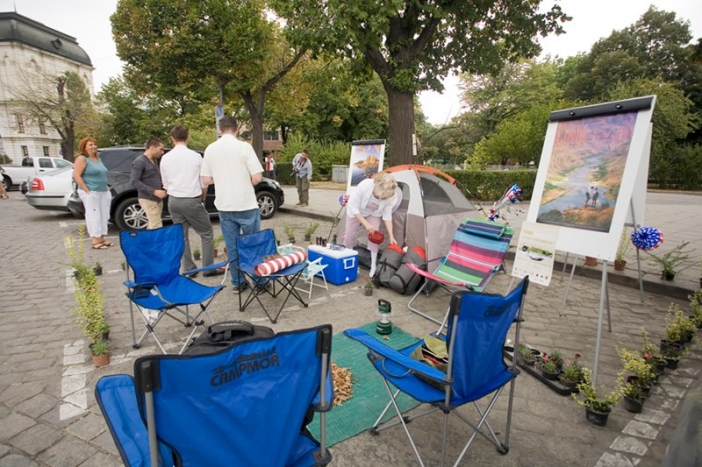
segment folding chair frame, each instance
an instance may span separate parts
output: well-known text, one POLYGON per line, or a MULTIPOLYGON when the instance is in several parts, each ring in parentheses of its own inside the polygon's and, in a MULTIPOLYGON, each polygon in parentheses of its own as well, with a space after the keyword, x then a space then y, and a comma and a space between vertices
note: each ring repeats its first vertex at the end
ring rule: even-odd
MULTIPOLYGON (((241 267, 241 263, 236 265, 236 271, 231 273, 242 274, 244 281, 251 281, 251 287, 245 299, 242 299, 242 293, 239 294, 239 311, 242 312, 255 300, 257 301, 270 321, 275 324, 291 295, 301 303, 303 307, 307 308, 308 304, 298 292, 296 285, 303 272, 305 265, 299 263, 266 276, 259 276, 253 270, 249 271, 241 267), (274 316, 271 315, 259 296, 265 293, 273 298, 277 298, 282 292, 288 292, 274 316), (270 290, 267 285, 269 279, 272 283, 270 290), (276 284, 280 285, 280 289, 276 290, 276 284)), ((240 248, 239 242, 245 237, 249 237, 259 235, 267 231, 262 231, 257 233, 246 235, 240 235, 237 239, 237 248, 240 248)), ((275 237, 273 231, 269 229, 273 239, 273 244, 275 244, 275 237)), ((239 262, 243 256, 240 251, 237 258, 239 262)))
POLYGON ((320 264, 323 258, 319 257, 313 261, 308 261, 306 267, 301 275, 301 279, 305 285, 309 284, 309 289, 306 288, 296 287, 297 290, 308 293, 308 300, 310 300, 314 286, 322 288, 328 291, 329 290, 324 271, 328 265, 320 264), (315 283, 315 277, 319 277, 323 283, 315 283))
MULTIPOLYGON (((373 344, 374 338, 360 336, 356 329, 345 331, 346 336, 357 340, 369 348, 368 359, 374 364, 379 363, 390 376, 403 377, 393 374, 385 368, 385 361, 389 360, 407 370, 406 374, 410 372, 421 374, 426 378, 436 381, 443 386, 444 397, 442 401, 428 402, 432 405, 428 409, 406 416, 401 412, 396 399, 401 391, 397 389, 393 392, 387 379, 381 374, 382 379, 390 400, 369 431, 375 434, 401 424, 416 456, 420 465, 424 466, 421 456, 407 426, 408 422, 438 411, 443 412, 442 431, 441 466, 445 465, 449 415, 453 413, 474 430, 453 465, 458 466, 477 435, 481 436, 492 443, 500 454, 508 454, 514 392, 516 377, 520 371, 514 358, 508 370, 511 375, 506 425, 503 443, 499 438, 487 419, 489 414, 506 386, 507 382, 488 392, 476 394, 475 398, 460 404, 472 403, 479 416, 477 424, 470 421, 465 415, 458 412, 458 408, 452 400, 452 390, 456 337, 462 298, 478 292, 456 292, 451 296, 450 313, 451 326, 448 338, 448 369, 440 380, 437 376, 438 370, 404 356, 380 343, 373 344), (397 414, 381 426, 381 421, 392 406, 397 414), (478 405, 478 400, 493 394, 486 406, 482 407, 478 405)), ((519 342, 519 338, 525 297, 529 281, 527 276, 513 292, 521 295, 518 309, 513 321, 515 325, 515 342, 519 342)), ((494 337, 501 343, 505 342, 506 335, 494 337)))

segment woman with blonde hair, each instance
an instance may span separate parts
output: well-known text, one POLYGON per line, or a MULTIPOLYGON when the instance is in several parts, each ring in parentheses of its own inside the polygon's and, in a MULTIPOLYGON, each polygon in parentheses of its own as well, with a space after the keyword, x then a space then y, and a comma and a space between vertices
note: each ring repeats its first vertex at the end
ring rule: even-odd
POLYGON ((93 249, 105 250, 114 244, 107 241, 105 237, 108 232, 108 223, 110 212, 111 195, 108 185, 108 170, 98 156, 98 146, 96 140, 91 137, 84 137, 79 143, 80 154, 75 157, 73 178, 78 186, 78 194, 84 205, 87 231, 91 239, 93 249))
MULTIPOLYGON (((357 235, 358 230, 361 226, 366 229, 369 235, 373 235, 379 230, 381 218, 388 232, 390 244, 397 244, 393 233, 392 214, 396 201, 396 194, 397 182, 390 173, 380 172, 374 178, 363 180, 349 196, 346 206, 346 218, 344 244, 346 248, 353 248, 357 235)), ((370 277, 374 275, 376 267, 379 244, 369 240, 368 249, 371 254, 371 262, 370 277)))

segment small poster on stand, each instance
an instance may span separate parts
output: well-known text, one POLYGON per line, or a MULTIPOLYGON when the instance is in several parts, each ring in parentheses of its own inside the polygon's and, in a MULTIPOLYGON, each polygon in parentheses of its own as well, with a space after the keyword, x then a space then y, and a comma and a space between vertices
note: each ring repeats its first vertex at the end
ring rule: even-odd
POLYGON ((372 178, 376 173, 383 170, 385 144, 385 140, 371 140, 367 141, 352 141, 352 147, 347 185, 347 194, 350 194, 353 189, 362 181, 368 178, 372 178))
POLYGON ((528 275, 531 282, 546 286, 550 283, 553 273, 557 241, 560 231, 560 227, 532 222, 524 222, 522 226, 512 272, 512 276, 520 279, 528 275))

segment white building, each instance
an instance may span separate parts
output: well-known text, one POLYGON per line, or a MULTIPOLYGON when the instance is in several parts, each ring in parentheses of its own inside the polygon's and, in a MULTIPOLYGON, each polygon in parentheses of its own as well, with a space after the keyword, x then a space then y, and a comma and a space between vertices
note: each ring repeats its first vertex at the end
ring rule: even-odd
POLYGON ((68 71, 76 72, 82 79, 93 96, 92 64, 88 55, 78 44, 74 38, 14 12, 0 12, 0 150, 18 164, 24 156, 59 156, 61 138, 54 128, 47 122, 31 118, 14 104, 21 93, 25 93, 34 81, 40 76, 55 89, 55 84, 49 80, 68 71))

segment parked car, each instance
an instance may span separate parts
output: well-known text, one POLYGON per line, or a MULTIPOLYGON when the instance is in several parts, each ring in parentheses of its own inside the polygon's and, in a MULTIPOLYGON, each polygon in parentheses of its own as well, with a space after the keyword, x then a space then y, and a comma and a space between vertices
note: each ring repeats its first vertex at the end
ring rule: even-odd
POLYGON ((41 210, 50 210, 67 211, 67 207, 68 201, 73 192, 73 170, 71 166, 65 168, 56 170, 41 176, 31 177, 27 183, 28 189, 25 196, 29 205, 41 210))
POLYGON ((7 190, 16 185, 19 186, 30 177, 44 174, 59 169, 73 166, 74 165, 70 162, 58 157, 25 157, 22 161, 20 166, 4 165, 2 166, 5 171, 2 182, 7 190))
MULTIPOLYGON (((146 228, 148 222, 144 211, 138 202, 137 190, 132 187, 130 183, 131 164, 138 155, 143 154, 143 148, 135 147, 113 147, 100 149, 99 154, 104 164, 108 169, 108 181, 112 195, 110 218, 120 230, 142 230, 146 228)), ((274 216, 280 206, 284 204, 284 193, 278 182, 265 177, 255 188, 261 219, 268 219, 274 216)), ((80 218, 84 217, 84 207, 75 190, 68 200, 68 210, 75 216, 80 218)), ((205 205, 211 217, 217 215, 217 210, 214 204, 215 193, 214 186, 209 186, 205 205)), ((163 218, 170 219, 166 199, 164 203, 163 218)))

